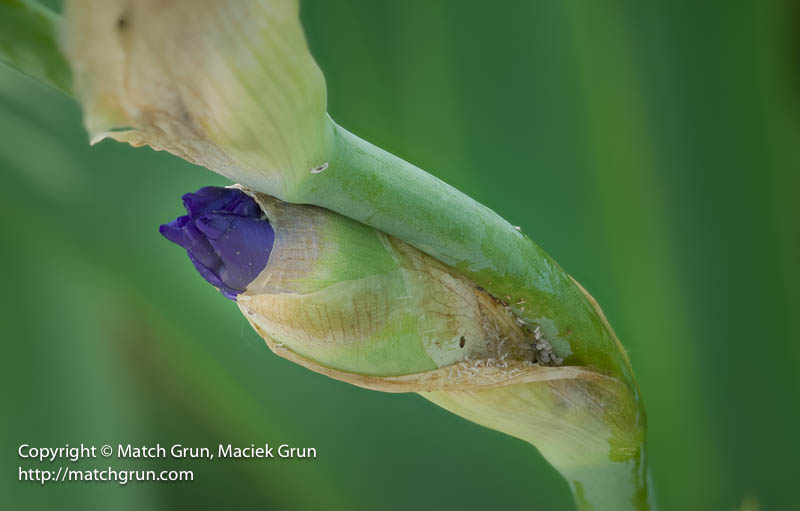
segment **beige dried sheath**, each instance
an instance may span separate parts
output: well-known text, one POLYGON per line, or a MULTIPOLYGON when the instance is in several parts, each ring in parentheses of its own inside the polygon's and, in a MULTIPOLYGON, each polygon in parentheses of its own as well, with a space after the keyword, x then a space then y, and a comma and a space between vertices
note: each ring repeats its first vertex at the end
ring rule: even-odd
POLYGON ((508 306, 450 268, 391 236, 322 208, 284 203, 268 196, 248 191, 258 201, 275 231, 275 243, 267 266, 237 300, 247 320, 276 354, 327 376, 366 388, 388 392, 418 392, 427 399, 463 417, 530 442, 564 474, 572 474, 575 480, 587 480, 586 473, 611 461, 619 462, 619 472, 627 475, 632 469, 641 441, 641 429, 635 426, 637 407, 627 398, 627 388, 621 381, 590 368, 551 366, 540 362, 548 354, 547 343, 537 327, 521 323, 508 306))

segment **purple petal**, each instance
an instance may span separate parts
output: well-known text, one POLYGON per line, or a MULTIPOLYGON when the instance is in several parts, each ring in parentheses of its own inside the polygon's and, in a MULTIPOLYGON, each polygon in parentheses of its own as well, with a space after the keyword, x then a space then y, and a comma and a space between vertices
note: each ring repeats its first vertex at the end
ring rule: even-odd
POLYGON ((196 218, 201 215, 209 212, 226 210, 240 201, 242 196, 247 197, 241 190, 231 188, 213 187, 202 187, 197 192, 184 194, 182 197, 184 205, 191 218, 196 218))
POLYGON ((198 228, 193 221, 184 227, 183 230, 189 242, 189 243, 183 247, 203 264, 211 268, 213 268, 219 264, 218 256, 210 244, 208 240, 198 228))
POLYGON ((263 269, 266 265, 274 242, 274 233, 268 222, 259 219, 247 218, 223 215, 228 218, 212 218, 217 227, 228 221, 229 228, 215 238, 209 237, 210 243, 222 261, 222 267, 219 271, 219 276, 229 287, 244 290, 247 286, 263 269))
POLYGON ((233 301, 237 301, 237 297, 239 293, 238 291, 231 291, 224 289, 220 289, 220 292, 227 298, 233 301))
POLYGON ((261 218, 262 214, 260 208, 254 199, 242 193, 238 200, 232 203, 228 209, 230 211, 238 216, 254 218, 261 218))
POLYGON ((196 221, 196 225, 200 232, 210 240, 215 240, 221 238, 231 227, 234 220, 238 217, 230 213, 209 213, 199 217, 196 221))
POLYGON ((216 272, 201 263, 189 253, 189 257, 198 272, 205 280, 216 287, 226 295, 231 294, 235 295, 241 292, 241 290, 231 289, 220 279, 216 272))
POLYGON ((187 252, 190 260, 194 265, 197 270, 201 275, 204 279, 216 287, 227 287, 221 280, 215 271, 205 265, 199 261, 192 254, 187 252))
POLYGON ((164 237, 186 249, 190 259, 203 278, 216 287, 228 298, 235 300, 237 294, 245 290, 247 286, 266 266, 274 240, 274 232, 267 220, 262 218, 261 209, 253 199, 240 190, 231 188, 205 187, 194 193, 187 193, 182 198, 188 214, 161 226, 159 230, 164 237))
POLYGON ((180 217, 166 224, 162 224, 159 228, 159 231, 165 238, 174 243, 185 248, 189 245, 190 241, 187 236, 182 227, 182 220, 189 217, 180 217))

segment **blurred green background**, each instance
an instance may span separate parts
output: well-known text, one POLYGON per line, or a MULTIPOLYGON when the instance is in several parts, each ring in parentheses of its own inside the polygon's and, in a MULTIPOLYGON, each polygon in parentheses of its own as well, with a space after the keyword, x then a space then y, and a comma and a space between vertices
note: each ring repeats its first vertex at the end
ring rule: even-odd
MULTIPOLYGON (((768 509, 795 509, 800 445, 800 325, 800 5, 796 1, 602 2, 340 1, 306 0, 301 9, 310 45, 327 78, 331 115, 346 128, 443 178, 523 228, 598 299, 628 350, 647 404, 652 472, 661 509, 739 509, 744 501, 768 509)), ((108 142, 89 148, 77 103, 4 67, 0 71, 0 255, 2 342, 2 497, 5 509, 170 509, 175 508, 384 510, 426 509, 445 502, 445 509, 574 509, 567 486, 530 445, 464 421, 413 395, 379 394, 336 382, 273 356, 235 308, 195 273, 183 252, 158 236, 157 225, 182 213, 179 195, 207 184, 227 184, 221 177, 166 154, 108 142), (84 462, 79 468, 194 468, 195 483, 67 484, 18 483, 17 472, 19 445, 56 446, 83 442, 207 446, 269 442, 316 447, 317 460, 84 462)))

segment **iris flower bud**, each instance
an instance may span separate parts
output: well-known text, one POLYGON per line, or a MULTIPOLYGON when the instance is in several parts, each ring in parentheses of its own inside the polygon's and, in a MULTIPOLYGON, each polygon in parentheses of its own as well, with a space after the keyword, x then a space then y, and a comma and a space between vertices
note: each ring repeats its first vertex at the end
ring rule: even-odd
POLYGON ((580 509, 653 509, 644 454, 645 411, 628 356, 593 298, 530 239, 499 215, 429 174, 344 130, 327 115, 325 79, 305 45, 297 0, 179 0, 71 0, 65 3, 63 22, 24 1, 9 4, 33 29, 24 58, 14 53, 11 62, 68 90, 81 101, 92 142, 107 138, 169 152, 283 201, 320 206, 296 206, 242 189, 262 209, 259 213, 238 192, 203 190, 186 198, 188 215, 162 227, 163 235, 185 248, 200 274, 237 304, 274 352, 309 368, 350 383, 383 391, 416 392, 461 416, 532 442, 571 484, 580 509), (55 27, 63 26, 62 47, 75 81, 68 87, 62 74, 43 73, 40 63, 58 63, 61 57, 52 53, 55 27))
MULTIPOLYGON (((374 390, 389 392, 416 392, 437 405, 470 420, 530 442, 573 484, 574 494, 602 504, 598 509, 611 509, 628 481, 643 489, 645 476, 641 446, 645 423, 639 420, 636 401, 623 381, 590 367, 561 366, 563 361, 553 352, 553 328, 546 321, 532 325, 519 318, 508 303, 488 293, 461 273, 392 236, 331 211, 314 206, 290 204, 250 190, 240 189, 203 189, 186 197, 189 220, 177 220, 161 228, 170 239, 177 240, 194 218, 246 209, 246 219, 268 228, 275 241, 265 253, 263 228, 249 239, 246 235, 229 238, 238 244, 227 249, 263 256, 265 264, 258 275, 248 274, 249 282, 236 284, 238 307, 274 353, 329 377, 374 390)), ((642 490, 633 503, 637 509, 646 505, 647 494, 642 490)), ((198 266, 205 279, 224 290, 198 266)), ((196 249, 178 240, 192 255, 196 249)))
POLYGON ((264 218, 259 207, 252 198, 236 188, 204 187, 196 192, 183 195, 183 204, 188 214, 160 226, 159 232, 169 240, 185 248, 191 261, 203 278, 220 290, 224 296, 234 300, 263 269, 266 265, 274 242, 274 232, 268 221, 264 218))

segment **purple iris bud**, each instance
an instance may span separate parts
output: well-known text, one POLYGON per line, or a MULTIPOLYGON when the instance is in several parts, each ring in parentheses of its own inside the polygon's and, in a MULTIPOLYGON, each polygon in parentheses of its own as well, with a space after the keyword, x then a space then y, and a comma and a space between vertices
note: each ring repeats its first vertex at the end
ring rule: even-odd
POLYGON ((190 259, 202 277, 221 291, 224 296, 235 301, 238 294, 244 291, 249 284, 266 266, 274 241, 274 232, 270 224, 263 216, 260 208, 253 199, 239 189, 216 187, 204 187, 193 193, 188 193, 182 196, 184 206, 188 214, 160 226, 159 231, 164 237, 186 249, 190 259))

